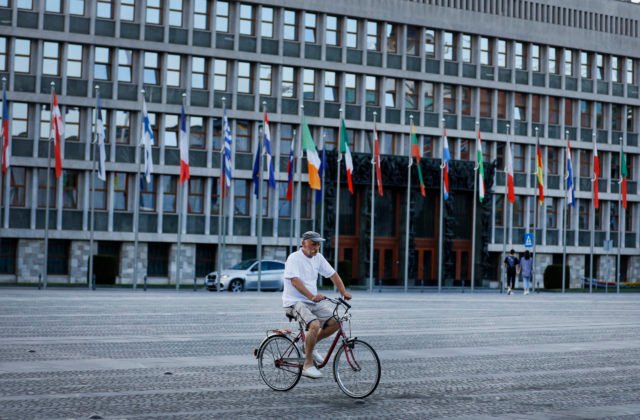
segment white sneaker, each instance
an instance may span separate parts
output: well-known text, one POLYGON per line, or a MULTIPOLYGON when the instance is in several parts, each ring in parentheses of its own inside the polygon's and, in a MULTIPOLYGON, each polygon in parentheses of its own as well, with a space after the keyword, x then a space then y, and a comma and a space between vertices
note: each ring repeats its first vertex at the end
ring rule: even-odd
POLYGON ((529 293, 529 291, 527 290, 525 290, 524 295, 528 295, 529 293))
POLYGON ((321 372, 314 366, 312 366, 302 371, 302 375, 313 379, 317 379, 322 377, 323 376, 321 372))
POLYGON ((508 295, 511 295, 512 292, 510 287, 508 287, 507 292, 508 295))
POLYGON ((312 354, 312 357, 315 363, 318 365, 322 364, 324 360, 324 357, 316 350, 314 350, 312 354))

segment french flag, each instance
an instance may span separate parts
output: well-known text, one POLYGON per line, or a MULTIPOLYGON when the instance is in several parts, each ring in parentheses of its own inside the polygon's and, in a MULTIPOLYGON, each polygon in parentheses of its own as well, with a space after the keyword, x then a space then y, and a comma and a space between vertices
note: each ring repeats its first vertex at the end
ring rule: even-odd
POLYGON ((444 129, 443 146, 443 154, 442 161, 443 167, 443 182, 444 190, 443 188, 444 199, 448 201, 449 195, 449 162, 451 158, 447 139, 446 128, 444 129))

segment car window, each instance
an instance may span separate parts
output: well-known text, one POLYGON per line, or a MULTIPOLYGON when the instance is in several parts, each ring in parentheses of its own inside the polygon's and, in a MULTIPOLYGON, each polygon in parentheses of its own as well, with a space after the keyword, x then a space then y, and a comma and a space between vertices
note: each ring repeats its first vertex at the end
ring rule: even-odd
POLYGON ((232 266, 231 269, 236 270, 245 270, 252 266, 251 265, 255 263, 257 261, 254 259, 250 259, 252 260, 246 260, 236 264, 237 265, 232 266))
POLYGON ((284 270, 284 264, 279 262, 271 261, 264 264, 268 265, 267 271, 268 270, 284 270))

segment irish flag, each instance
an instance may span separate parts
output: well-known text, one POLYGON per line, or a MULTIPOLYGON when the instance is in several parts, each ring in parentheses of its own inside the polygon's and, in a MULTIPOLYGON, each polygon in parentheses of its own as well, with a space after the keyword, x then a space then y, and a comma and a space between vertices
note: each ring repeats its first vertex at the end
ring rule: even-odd
POLYGON ((515 203, 515 196, 514 179, 513 164, 513 160, 510 143, 507 143, 507 151, 506 149, 507 157, 507 165, 505 169, 506 174, 507 178, 507 192, 508 200, 511 204, 515 203))
POLYGON ((308 167, 309 185, 311 189, 317 190, 321 190, 321 182, 319 174, 319 169, 321 162, 316 149, 315 145, 305 118, 303 113, 302 118, 302 149, 306 152, 308 167))
POLYGON ((415 127, 412 123, 411 130, 411 154, 415 159, 420 182, 421 194, 424 197, 426 197, 426 190, 421 171, 420 163, 421 157, 421 153, 419 144, 416 132, 415 127))
POLYGON ((627 177, 628 175, 626 158, 624 152, 621 147, 620 170, 621 179, 620 182, 621 186, 620 188, 622 199, 622 205, 625 210, 627 207, 627 177))
POLYGON ((353 169, 353 162, 348 143, 348 136, 344 119, 342 119, 341 122, 340 148, 340 153, 344 153, 347 178, 349 193, 354 194, 352 177, 353 169))
POLYGON ((479 201, 482 202, 484 198, 485 194, 484 175, 483 155, 480 131, 479 128, 477 132, 476 153, 476 162, 478 167, 479 183, 479 201))

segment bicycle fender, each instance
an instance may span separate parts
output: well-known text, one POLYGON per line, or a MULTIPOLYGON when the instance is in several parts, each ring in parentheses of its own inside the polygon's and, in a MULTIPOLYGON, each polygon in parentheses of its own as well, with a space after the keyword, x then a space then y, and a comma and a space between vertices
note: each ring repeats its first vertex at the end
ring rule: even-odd
POLYGON ((257 348, 254 348, 253 354, 256 359, 258 358, 259 351, 262 347, 265 342, 271 337, 277 335, 287 337, 291 332, 290 330, 284 329, 279 329, 277 330, 271 330, 267 331, 267 335, 261 342, 257 348))

